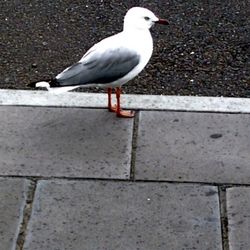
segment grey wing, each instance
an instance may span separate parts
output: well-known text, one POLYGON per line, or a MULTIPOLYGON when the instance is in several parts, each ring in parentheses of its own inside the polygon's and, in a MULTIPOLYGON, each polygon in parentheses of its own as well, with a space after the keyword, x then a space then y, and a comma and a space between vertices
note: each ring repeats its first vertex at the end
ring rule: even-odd
POLYGON ((117 48, 113 49, 110 49, 103 52, 102 53, 94 50, 87 54, 86 58, 68 68, 56 77, 57 85, 59 82, 59 86, 63 86, 82 85, 99 83, 101 84, 110 83, 116 80, 121 78, 127 74, 135 67, 139 64, 140 56, 134 51, 130 50, 126 48, 117 48))

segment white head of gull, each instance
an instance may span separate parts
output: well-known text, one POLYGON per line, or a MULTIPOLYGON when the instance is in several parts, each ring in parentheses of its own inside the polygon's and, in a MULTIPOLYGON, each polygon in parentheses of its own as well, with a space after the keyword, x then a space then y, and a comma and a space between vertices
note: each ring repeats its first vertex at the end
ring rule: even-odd
POLYGON ((159 18, 155 16, 155 14, 149 10, 144 8, 138 7, 133 7, 127 12, 124 18, 124 25, 123 29, 126 30, 149 30, 155 23, 159 22, 159 18))
POLYGON ((108 92, 108 107, 109 111, 115 112, 118 117, 133 117, 135 112, 122 110, 120 104, 121 86, 129 81, 139 74, 144 68, 151 57, 153 49, 153 41, 150 33, 150 29, 155 23, 167 25, 168 21, 164 19, 159 19, 154 13, 147 9, 139 7, 132 7, 126 14, 124 20, 123 31, 110 37, 104 39, 89 49, 78 62, 67 68, 50 81, 43 81, 30 83, 29 86, 34 87, 46 87, 50 92, 59 93, 69 91, 76 88, 95 86, 107 88, 108 92), (111 100, 112 88, 115 88, 117 103, 116 105, 112 105, 111 100))

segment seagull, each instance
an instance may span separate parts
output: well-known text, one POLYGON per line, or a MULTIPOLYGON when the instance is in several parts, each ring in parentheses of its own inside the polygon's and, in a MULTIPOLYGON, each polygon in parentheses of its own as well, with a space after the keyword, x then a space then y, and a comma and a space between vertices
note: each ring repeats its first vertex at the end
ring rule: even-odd
POLYGON ((81 87, 99 87, 106 88, 108 93, 108 111, 115 112, 118 117, 130 118, 135 116, 135 111, 122 110, 120 104, 121 86, 137 76, 144 68, 152 56, 153 48, 153 42, 150 29, 154 24, 161 24, 166 25, 170 24, 167 20, 158 18, 155 14, 146 8, 138 7, 134 7, 128 10, 124 18, 123 31, 119 33, 102 40, 89 49, 78 62, 67 68, 56 76, 56 77, 48 81, 33 82, 27 85, 31 87, 41 87, 45 88, 49 91, 56 93, 66 92, 81 87), (116 105, 112 105, 112 97, 113 89, 115 89, 116 99, 116 105))

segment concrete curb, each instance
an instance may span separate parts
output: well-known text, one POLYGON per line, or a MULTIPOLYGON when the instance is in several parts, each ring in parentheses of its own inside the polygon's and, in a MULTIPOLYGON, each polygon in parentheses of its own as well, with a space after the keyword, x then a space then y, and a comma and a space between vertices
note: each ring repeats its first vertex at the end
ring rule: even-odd
MULTIPOLYGON (((122 106, 129 109, 152 110, 168 110, 189 111, 216 112, 239 113, 250 113, 250 99, 244 98, 213 97, 176 96, 145 95, 144 95, 122 95, 122 106)), ((42 106, 65 107, 103 108, 105 108, 107 104, 107 95, 105 94, 70 92, 59 94, 53 94, 46 91, 13 90, 0 89, 0 105, 25 106, 42 106)))

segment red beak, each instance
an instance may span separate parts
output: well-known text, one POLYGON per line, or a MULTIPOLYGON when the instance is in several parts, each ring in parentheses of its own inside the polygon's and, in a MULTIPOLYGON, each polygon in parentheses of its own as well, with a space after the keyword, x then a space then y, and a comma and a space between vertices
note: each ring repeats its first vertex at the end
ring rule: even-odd
POLYGON ((165 25, 169 25, 169 21, 165 19, 159 19, 159 20, 154 23, 156 23, 165 25))

